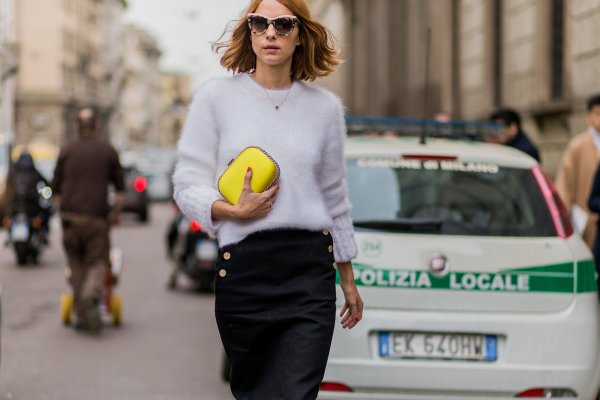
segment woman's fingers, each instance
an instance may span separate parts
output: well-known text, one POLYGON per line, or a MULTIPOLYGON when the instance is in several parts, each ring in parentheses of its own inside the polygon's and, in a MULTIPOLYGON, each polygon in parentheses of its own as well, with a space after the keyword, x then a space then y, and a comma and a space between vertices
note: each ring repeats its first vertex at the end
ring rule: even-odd
POLYGON ((263 199, 268 207, 269 211, 271 209, 273 204, 275 200, 276 195, 279 188, 279 184, 277 182, 274 186, 268 189, 262 193, 263 199))
POLYGON ((362 299, 361 301, 359 297, 357 304, 356 303, 353 307, 352 305, 352 311, 350 321, 348 328, 350 329, 357 325, 360 321, 362 318, 362 299))
POLYGON ((361 298, 357 295, 357 296, 349 301, 347 300, 344 305, 340 314, 342 327, 345 329, 351 329, 359 323, 362 318, 363 303, 361 298))
POLYGON ((341 321, 342 328, 347 329, 353 326, 353 324, 356 324, 353 321, 353 316, 351 310, 350 312, 350 308, 348 308, 347 311, 343 317, 341 321))
POLYGON ((351 312, 348 310, 341 320, 341 324, 343 328, 347 328, 350 323, 352 316, 351 312))
POLYGON ((269 214, 272 208, 279 187, 279 183, 261 193, 254 192, 251 186, 251 181, 253 173, 252 168, 248 167, 244 180, 244 186, 237 205, 243 210, 243 218, 246 219, 262 218, 269 214))
POLYGON ((348 303, 346 302, 342 308, 341 312, 340 313, 340 317, 343 317, 344 315, 344 314, 348 308, 348 303))
POLYGON ((269 198, 274 198, 279 188, 279 183, 276 183, 271 187, 263 192, 265 196, 266 196, 269 198))
POLYGON ((244 185, 242 190, 248 192, 252 192, 251 184, 252 174, 252 168, 250 167, 248 167, 244 180, 244 185))

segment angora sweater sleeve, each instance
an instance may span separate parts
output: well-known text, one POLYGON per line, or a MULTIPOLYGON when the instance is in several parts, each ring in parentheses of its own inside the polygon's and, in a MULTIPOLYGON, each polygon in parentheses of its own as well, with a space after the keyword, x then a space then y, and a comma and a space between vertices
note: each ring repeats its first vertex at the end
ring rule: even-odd
POLYGON ((346 134, 343 105, 335 95, 335 110, 331 115, 326 143, 322 155, 322 166, 319 178, 321 189, 326 206, 334 222, 332 233, 334 242, 334 259, 339 262, 348 261, 354 258, 358 253, 354 235, 354 231, 350 211, 352 207, 347 195, 346 172, 346 165, 344 155, 344 145, 346 134))
POLYGON ((222 198, 215 186, 215 174, 217 162, 217 152, 219 137, 212 109, 210 91, 210 81, 197 91, 190 106, 178 145, 177 151, 178 161, 173 175, 174 193, 174 198, 179 207, 187 217, 198 221, 210 236, 215 237, 219 227, 217 223, 212 220, 211 209, 214 202, 222 198))

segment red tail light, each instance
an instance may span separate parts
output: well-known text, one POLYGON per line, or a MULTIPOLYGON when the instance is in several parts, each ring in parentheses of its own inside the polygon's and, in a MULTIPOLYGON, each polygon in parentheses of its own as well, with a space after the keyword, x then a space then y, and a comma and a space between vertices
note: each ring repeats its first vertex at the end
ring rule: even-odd
POLYGON ((541 190, 552 217, 556 231, 559 237, 566 238, 570 237, 574 232, 567 211, 558 194, 554 185, 548 176, 542 171, 540 167, 536 165, 532 169, 535 178, 541 190))
POLYGON ((545 390, 540 388, 536 388, 534 389, 530 389, 520 393, 515 397, 520 398, 527 397, 536 398, 542 398, 545 396, 544 391, 545 390))
POLYGON ((141 176, 138 176, 134 181, 134 189, 138 192, 142 192, 146 189, 147 185, 147 179, 141 176))
POLYGON ((318 388, 322 391, 346 392, 353 392, 353 390, 348 386, 344 384, 335 382, 322 382, 318 388))
POLYGON ((201 225, 198 221, 194 220, 192 220, 190 224, 190 225, 189 229, 193 232, 197 232, 202 230, 202 226, 201 225))
POLYGON ((518 394, 514 397, 521 398, 573 398, 577 397, 577 393, 571 389, 565 388, 532 388, 534 389, 529 389, 518 394))

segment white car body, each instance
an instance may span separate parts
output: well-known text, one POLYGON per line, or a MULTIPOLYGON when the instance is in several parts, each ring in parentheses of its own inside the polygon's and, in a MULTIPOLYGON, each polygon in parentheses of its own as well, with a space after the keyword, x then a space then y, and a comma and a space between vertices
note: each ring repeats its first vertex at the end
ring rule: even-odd
MULTIPOLYGON (((596 399, 600 380, 600 322, 593 256, 579 235, 568 232, 561 236, 554 220, 557 234, 538 237, 417 233, 355 228, 359 254, 353 262, 356 284, 365 303, 363 319, 353 330, 343 330, 337 322, 324 383, 341 386, 353 391, 321 390, 319 399, 391 400, 408 399, 491 399, 512 398, 529 390, 542 396, 596 399)), ((359 137, 348 139, 346 149, 347 159, 366 168, 381 165, 413 169, 444 169, 490 173, 506 167, 541 172, 535 160, 512 148, 485 143, 438 139, 430 139, 422 146, 416 138, 375 138, 359 137)), ((338 315, 345 297, 337 286, 338 315)), ((368 186, 375 183, 364 181, 363 193, 376 192, 368 186)), ((375 198, 372 207, 381 207, 375 198)))

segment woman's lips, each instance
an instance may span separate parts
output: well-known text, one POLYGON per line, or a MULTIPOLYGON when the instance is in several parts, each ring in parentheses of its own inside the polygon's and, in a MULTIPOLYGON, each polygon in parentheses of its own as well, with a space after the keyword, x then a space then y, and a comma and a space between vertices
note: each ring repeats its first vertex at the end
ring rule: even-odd
POLYGON ((263 50, 268 53, 273 53, 277 52, 280 48, 276 46, 267 46, 263 47, 263 50))

